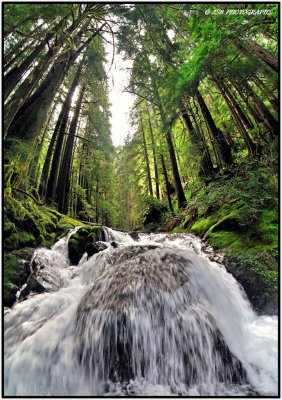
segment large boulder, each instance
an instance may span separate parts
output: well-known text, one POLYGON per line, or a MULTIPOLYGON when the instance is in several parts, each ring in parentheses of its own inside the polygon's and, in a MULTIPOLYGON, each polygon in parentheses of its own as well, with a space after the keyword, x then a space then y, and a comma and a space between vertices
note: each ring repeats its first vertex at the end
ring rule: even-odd
POLYGON ((77 265, 79 262, 83 254, 86 252, 90 255, 94 254, 101 250, 95 244, 96 242, 100 242, 101 240, 105 240, 104 233, 102 227, 98 226, 87 226, 78 230, 78 232, 72 235, 69 240, 68 245, 69 257, 72 265, 77 265))
POLYGON ((75 352, 77 359, 89 377, 97 377, 98 381, 119 383, 124 386, 132 380, 151 380, 152 370, 156 371, 155 379, 157 383, 161 383, 165 375, 166 383, 174 391, 178 389, 177 385, 190 386, 203 383, 210 370, 215 380, 221 382, 227 380, 230 385, 247 383, 246 373, 240 361, 231 353, 213 318, 199 300, 192 284, 190 274, 191 261, 170 250, 159 249, 154 246, 133 246, 115 250, 104 256, 104 266, 99 273, 94 271, 92 278, 93 284, 83 297, 77 310, 75 334, 76 339, 75 352), (210 364, 211 354, 214 360, 215 366, 210 364))
POLYGON ((87 252, 88 257, 90 257, 95 254, 99 253, 99 252, 104 250, 107 249, 107 245, 104 243, 100 241, 96 241, 98 242, 93 242, 87 243, 85 247, 85 251, 87 252))
POLYGON ((274 270, 277 268, 278 260, 278 251, 273 250, 271 251, 257 252, 257 254, 234 253, 230 252, 224 256, 224 263, 228 272, 230 272, 241 285, 246 293, 252 305, 257 313, 262 314, 278 314, 278 272, 274 270))

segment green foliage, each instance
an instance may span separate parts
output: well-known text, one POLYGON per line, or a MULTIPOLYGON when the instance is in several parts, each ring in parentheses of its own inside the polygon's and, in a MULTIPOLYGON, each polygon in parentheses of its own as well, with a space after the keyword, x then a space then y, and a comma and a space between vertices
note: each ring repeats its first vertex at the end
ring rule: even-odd
POLYGON ((229 251, 224 258, 224 261, 227 268, 243 286, 249 298, 257 310, 264 313, 275 313, 278 306, 278 297, 277 293, 278 287, 277 258, 273 251, 264 251, 253 253, 249 253, 245 251, 237 252, 229 251))
POLYGON ((10 302, 11 291, 13 288, 17 278, 17 276, 20 270, 20 265, 18 260, 17 257, 11 254, 5 254, 4 257, 4 266, 3 287, 3 296, 4 304, 9 304, 10 302))

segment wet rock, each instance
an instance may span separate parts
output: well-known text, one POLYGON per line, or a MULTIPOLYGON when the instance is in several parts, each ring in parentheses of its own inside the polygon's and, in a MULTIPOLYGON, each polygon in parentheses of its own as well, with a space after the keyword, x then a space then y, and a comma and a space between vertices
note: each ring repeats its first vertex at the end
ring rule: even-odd
POLYGON ((278 278, 274 276, 266 270, 266 266, 275 267, 276 260, 268 253, 269 260, 266 260, 265 255, 261 255, 261 254, 249 256, 242 254, 226 254, 224 257, 224 264, 228 272, 232 274, 242 287, 247 295, 248 298, 257 313, 261 315, 266 314, 272 315, 274 314, 278 315, 278 295, 277 291, 278 283, 278 278))
POLYGON ((133 240, 138 241, 140 238, 138 234, 138 232, 132 231, 133 232, 129 232, 129 235, 133 240))
POLYGON ((248 384, 246 373, 241 363, 230 351, 217 327, 213 318, 199 302, 190 286, 189 260, 181 255, 155 246, 131 246, 111 253, 111 267, 103 270, 103 275, 94 281, 92 286, 81 299, 76 316, 76 355, 85 372, 90 376, 101 374, 101 380, 123 383, 135 378, 136 370, 147 379, 150 372, 150 355, 143 350, 149 348, 156 349, 155 371, 163 371, 170 367, 167 360, 174 359, 171 373, 175 373, 175 368, 180 368, 183 373, 183 382, 189 386, 196 384, 203 379, 203 371, 210 371, 210 358, 206 356, 206 349, 203 343, 207 343, 214 356, 216 378, 221 382, 227 381, 231 384, 248 384), (92 340, 98 328, 101 333, 99 340, 92 340), (102 363, 104 367, 103 371, 96 366, 102 363), (204 336, 199 336, 200 330, 204 336))
POLYGON ((92 257, 91 256, 104 250, 107 249, 107 245, 105 243, 98 241, 99 242, 91 243, 87 243, 85 247, 85 249, 88 255, 88 257, 92 257))
POLYGON ((161 204, 157 204, 151 203, 145 215, 144 216, 144 221, 143 221, 145 229, 148 229, 153 231, 157 229, 159 225, 162 221, 163 216, 167 211, 167 207, 161 204))
POLYGON ((18 276, 17 281, 18 285, 21 286, 25 283, 26 283, 31 273, 31 271, 30 262, 27 261, 22 263, 22 269, 18 276))
POLYGON ((112 247, 117 248, 119 247, 118 243, 114 241, 113 241, 110 243, 112 247))
POLYGON ((9 289, 8 294, 5 298, 5 306, 8 307, 12 307, 16 300, 16 295, 18 291, 18 287, 16 285, 10 284, 9 287, 10 285, 9 289))
POLYGON ((69 257, 72 265, 77 265, 85 251, 85 244, 86 238, 84 239, 75 234, 76 235, 72 235, 70 239, 69 238, 68 247, 69 257))
POLYGON ((31 292, 40 293, 42 293, 46 291, 46 290, 43 285, 39 282, 38 281, 35 276, 32 276, 29 280, 26 287, 23 289, 20 295, 19 300, 23 300, 26 299, 31 292))
POLYGON ((88 227, 83 227, 76 233, 70 237, 68 244, 69 257, 72 265, 77 265, 85 252, 87 252, 88 256, 92 255, 98 252, 96 247, 94 246, 97 241, 99 242, 104 239, 104 235, 103 231, 101 227, 96 227, 90 226, 88 227))

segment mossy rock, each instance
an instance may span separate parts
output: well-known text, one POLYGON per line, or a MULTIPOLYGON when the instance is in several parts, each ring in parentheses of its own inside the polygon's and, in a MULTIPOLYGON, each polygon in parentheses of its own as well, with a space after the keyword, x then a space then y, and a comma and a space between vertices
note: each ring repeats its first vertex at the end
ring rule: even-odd
POLYGON ((107 245, 105 243, 101 242, 97 241, 99 242, 93 243, 87 243, 85 247, 85 251, 87 252, 88 257, 92 257, 91 256, 107 249, 107 245))
POLYGON ((41 245, 47 248, 51 248, 56 241, 57 237, 57 235, 54 231, 53 233, 46 233, 43 238, 43 235, 42 237, 42 241, 41 245))
POLYGON ((188 228, 188 227, 191 223, 193 220, 193 216, 190 214, 189 214, 185 216, 184 220, 181 224, 180 227, 181 229, 185 229, 188 228))
POLYGON ((16 229, 15 224, 10 221, 5 221, 4 224, 4 239, 10 236, 16 229))
POLYGON ((68 242, 68 251, 70 260, 72 265, 77 265, 85 251, 85 240, 81 240, 83 239, 78 236, 74 235, 72 235, 68 242))
POLYGON ((237 213, 233 212, 232 213, 223 217, 208 229, 209 230, 205 233, 204 238, 208 237, 211 233, 211 232, 222 231, 220 230, 229 231, 235 231, 240 229, 238 222, 236 218, 236 214, 237 213))
POLYGON ((217 215, 213 215, 203 219, 201 219, 192 225, 190 229, 192 233, 199 235, 201 237, 205 236, 204 235, 208 230, 211 227, 215 224, 216 224, 218 220, 218 216, 217 215))
POLYGON ((4 268, 3 273, 4 271, 3 278, 3 300, 4 306, 11 307, 16 300, 16 294, 19 288, 17 284, 16 284, 18 276, 21 271, 21 263, 16 255, 9 253, 4 252, 4 268))
POLYGON ((256 311, 261 314, 278 314, 278 278, 277 267, 278 261, 274 252, 268 251, 255 254, 237 253, 230 252, 224 256, 224 263, 227 269, 243 287, 247 295, 255 310, 256 311))
POLYGON ((17 231, 4 240, 4 249, 10 251, 18 249, 25 247, 34 247, 38 244, 39 244, 37 239, 31 234, 27 232, 23 231, 17 231))
POLYGON ((68 247, 70 260, 73 265, 77 265, 82 256, 86 251, 86 246, 93 244, 97 241, 104 240, 104 237, 102 227, 98 226, 84 226, 83 228, 79 229, 79 231, 71 236, 68 243, 68 247))
POLYGON ((66 235, 69 231, 77 226, 83 226, 84 224, 79 221, 76 220, 64 215, 60 214, 61 216, 56 226, 56 230, 57 238, 60 238, 66 235))

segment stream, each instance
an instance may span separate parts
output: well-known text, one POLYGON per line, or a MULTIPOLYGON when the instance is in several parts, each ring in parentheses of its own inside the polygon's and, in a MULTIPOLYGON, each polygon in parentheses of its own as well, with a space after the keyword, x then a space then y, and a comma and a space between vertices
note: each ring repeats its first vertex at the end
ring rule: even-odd
POLYGON ((5 310, 4 325, 4 395, 9 396, 274 396, 278 394, 278 316, 258 316, 253 310, 244 292, 237 282, 220 263, 210 260, 210 255, 204 251, 201 240, 190 234, 140 234, 134 239, 128 234, 104 228, 106 249, 90 257, 84 254, 77 266, 71 266, 68 254, 68 239, 79 228, 75 228, 50 249, 36 248, 33 259, 38 267, 38 278, 49 291, 38 294, 31 293, 25 301, 18 301, 13 308, 5 310))

